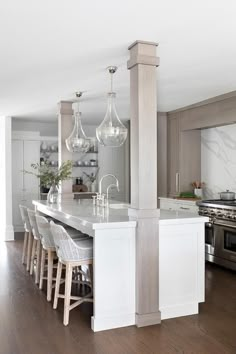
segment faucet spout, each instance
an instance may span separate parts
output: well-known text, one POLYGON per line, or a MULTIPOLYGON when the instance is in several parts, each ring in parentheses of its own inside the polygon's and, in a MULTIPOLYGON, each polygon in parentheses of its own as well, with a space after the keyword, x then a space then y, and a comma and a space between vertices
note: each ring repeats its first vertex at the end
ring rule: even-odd
POLYGON ((117 190, 119 191, 119 182, 116 176, 112 174, 107 174, 103 176, 102 176, 99 182, 99 195, 103 194, 102 193, 102 183, 104 179, 104 178, 109 177, 111 177, 115 179, 116 183, 117 190))

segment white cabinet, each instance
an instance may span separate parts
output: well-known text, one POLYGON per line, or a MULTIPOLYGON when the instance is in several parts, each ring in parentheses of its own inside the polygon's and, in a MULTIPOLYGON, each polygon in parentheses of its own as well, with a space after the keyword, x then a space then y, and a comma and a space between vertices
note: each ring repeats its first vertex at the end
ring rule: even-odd
POLYGON ((193 216, 193 218, 179 219, 175 217, 167 220, 160 219, 159 230, 159 303, 162 320, 171 318, 196 314, 199 312, 199 303, 204 301, 205 293, 205 251, 204 247, 205 243, 204 235, 205 225, 205 218, 200 218, 193 216))
POLYGON ((28 174, 24 174, 22 170, 31 170, 31 163, 39 163, 40 159, 40 141, 14 139, 12 142, 12 199, 13 221, 14 231, 17 232, 23 231, 22 221, 19 210, 19 204, 23 204, 27 206, 32 208, 32 199, 39 199, 39 181, 34 175, 28 174))
POLYGON ((187 212, 198 213, 198 206, 196 205, 196 201, 182 200, 170 198, 159 198, 160 202, 160 209, 174 211, 183 211, 187 212))

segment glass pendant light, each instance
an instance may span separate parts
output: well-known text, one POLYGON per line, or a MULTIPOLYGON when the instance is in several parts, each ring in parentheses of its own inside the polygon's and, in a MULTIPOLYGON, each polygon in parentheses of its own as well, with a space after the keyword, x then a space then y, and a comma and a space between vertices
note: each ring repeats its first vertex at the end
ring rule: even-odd
MULTIPOLYGON (((79 103, 77 104, 77 108, 76 112, 74 109, 74 126, 72 132, 69 137, 65 140, 67 149, 71 152, 84 153, 86 153, 90 148, 90 139, 86 136, 82 127, 81 118, 81 112, 79 112, 79 103)), ((75 96, 79 98, 82 96, 82 92, 77 92, 75 96)))
POLYGON ((111 89, 108 95, 108 102, 106 114, 104 119, 100 125, 96 130, 96 135, 98 140, 101 145, 111 147, 118 147, 122 145, 125 141, 127 137, 127 128, 123 125, 118 116, 115 105, 115 100, 116 94, 113 90, 113 75, 117 70, 117 66, 108 66, 108 70, 111 76, 111 89))

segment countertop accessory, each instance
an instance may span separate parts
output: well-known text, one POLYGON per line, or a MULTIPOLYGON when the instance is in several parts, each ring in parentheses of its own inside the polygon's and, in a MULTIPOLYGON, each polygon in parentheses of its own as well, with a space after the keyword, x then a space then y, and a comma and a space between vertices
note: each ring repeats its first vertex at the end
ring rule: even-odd
POLYGON ((116 109, 115 102, 116 94, 113 90, 113 75, 117 70, 117 66, 110 66, 107 68, 110 74, 111 80, 111 88, 109 93, 108 91, 108 101, 106 114, 104 119, 96 130, 96 135, 99 143, 104 146, 114 147, 118 147, 122 145, 125 141, 127 137, 127 128, 123 125, 118 116, 116 109))
POLYGON ((51 164, 47 161, 44 165, 40 165, 40 163, 32 164, 31 165, 32 170, 31 171, 23 170, 24 173, 27 173, 36 176, 40 181, 40 187, 50 187, 50 189, 48 195, 48 202, 50 203, 54 203, 59 200, 58 186, 61 181, 67 180, 71 178, 72 169, 73 163, 71 160, 68 160, 63 162, 59 168, 51 168, 51 164))
POLYGON ((223 200, 234 200, 235 198, 235 193, 233 192, 231 192, 228 190, 225 191, 220 193, 220 199, 223 200))
MULTIPOLYGON (((82 127, 81 118, 81 113, 79 110, 79 101, 77 101, 77 106, 75 110, 74 108, 74 126, 72 132, 69 137, 65 140, 67 148, 70 152, 86 153, 90 148, 90 139, 86 136, 82 127)), ((79 98, 82 96, 82 92, 77 92, 75 97, 79 98)))

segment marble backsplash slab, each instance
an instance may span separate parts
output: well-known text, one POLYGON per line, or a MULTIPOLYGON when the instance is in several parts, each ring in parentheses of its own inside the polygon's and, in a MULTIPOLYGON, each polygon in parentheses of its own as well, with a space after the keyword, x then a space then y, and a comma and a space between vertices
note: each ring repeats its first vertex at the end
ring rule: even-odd
POLYGON ((219 199, 219 193, 227 189, 236 192, 236 124, 230 125, 215 128, 205 129, 201 132, 201 180, 206 183, 206 187, 204 189, 204 199, 219 199))

